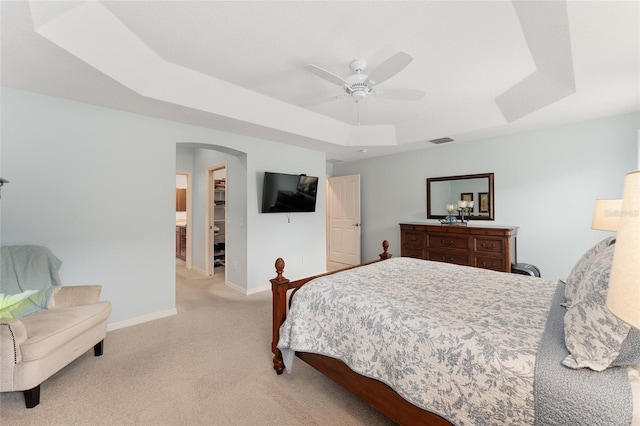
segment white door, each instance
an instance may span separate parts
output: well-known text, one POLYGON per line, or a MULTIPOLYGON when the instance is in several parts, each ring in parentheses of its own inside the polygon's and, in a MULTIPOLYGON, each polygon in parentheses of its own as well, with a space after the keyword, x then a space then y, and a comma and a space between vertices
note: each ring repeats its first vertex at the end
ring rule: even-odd
POLYGON ((361 234, 360 211, 360 176, 355 174, 350 176, 330 177, 328 188, 329 218, 329 260, 350 265, 356 265, 361 263, 361 255, 360 242, 361 234))

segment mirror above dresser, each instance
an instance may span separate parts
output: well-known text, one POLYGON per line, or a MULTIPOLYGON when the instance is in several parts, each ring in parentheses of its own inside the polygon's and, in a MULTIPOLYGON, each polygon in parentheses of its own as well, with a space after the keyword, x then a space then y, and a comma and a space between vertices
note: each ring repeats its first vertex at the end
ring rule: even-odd
POLYGON ((489 173, 427 178, 427 219, 443 219, 448 215, 447 206, 453 206, 458 207, 460 202, 468 203, 470 200, 472 205, 466 218, 472 220, 495 220, 494 191, 494 173, 489 173))

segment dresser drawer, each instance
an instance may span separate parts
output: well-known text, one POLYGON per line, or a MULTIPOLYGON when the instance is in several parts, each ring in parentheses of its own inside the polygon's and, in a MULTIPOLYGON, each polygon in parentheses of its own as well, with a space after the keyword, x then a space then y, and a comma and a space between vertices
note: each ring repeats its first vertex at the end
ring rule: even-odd
POLYGON ((436 234, 431 234, 427 236, 427 245, 430 249, 433 248, 440 248, 453 249, 468 250, 468 236, 462 235, 436 234))
POLYGON ((487 256, 479 255, 475 255, 473 259, 473 264, 470 266, 498 271, 506 271, 506 267, 505 263, 504 258, 487 256))
POLYGON ((495 238, 482 238, 474 237, 474 242, 473 246, 476 253, 493 253, 500 254, 504 253, 504 240, 495 238))
POLYGON ((400 223, 401 256, 402 256, 489 269, 499 271, 510 272, 511 263, 517 263, 516 238, 518 227, 477 226, 470 224, 466 226, 457 226, 421 223, 400 223))
POLYGON ((424 253, 422 249, 420 248, 413 248, 403 247, 402 250, 402 256, 404 257, 408 257, 420 259, 424 259, 424 253))
POLYGON ((451 263, 455 264, 468 266, 468 256, 466 252, 452 252, 444 250, 441 251, 437 250, 433 250, 429 250, 428 260, 442 262, 451 263))
POLYGON ((415 247, 422 249, 425 244, 425 233, 418 231, 402 230, 402 246, 404 247, 408 246, 415 247))
POLYGON ((425 232, 425 225, 415 224, 401 224, 400 226, 401 230, 405 231, 406 230, 411 230, 416 231, 425 232))

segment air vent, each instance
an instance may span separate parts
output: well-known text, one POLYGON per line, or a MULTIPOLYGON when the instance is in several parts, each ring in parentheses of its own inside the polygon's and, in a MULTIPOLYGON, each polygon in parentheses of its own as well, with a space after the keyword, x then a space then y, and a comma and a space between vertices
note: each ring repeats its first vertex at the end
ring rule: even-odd
POLYGON ((342 160, 336 159, 327 159, 326 162, 332 164, 338 163, 342 162, 342 160))
POLYGON ((441 144, 446 143, 453 142, 453 139, 449 137, 442 137, 444 138, 435 139, 428 141, 435 144, 441 144))

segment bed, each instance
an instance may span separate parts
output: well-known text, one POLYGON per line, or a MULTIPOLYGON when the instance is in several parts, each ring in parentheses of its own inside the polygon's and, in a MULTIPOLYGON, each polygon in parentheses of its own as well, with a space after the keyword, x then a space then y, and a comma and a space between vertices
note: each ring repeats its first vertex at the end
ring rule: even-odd
POLYGON ((409 258, 392 258, 385 240, 380 260, 355 267, 293 281, 284 278, 284 260, 276 260, 276 278, 271 280, 273 296, 273 367, 279 375, 286 369, 295 375, 294 356, 303 360, 397 423, 402 424, 458 425, 477 424, 558 424, 623 425, 636 424, 639 409, 637 385, 630 378, 640 375, 634 368, 640 361, 640 333, 603 310, 615 239, 609 237, 588 250, 576 264, 564 282, 409 258))

